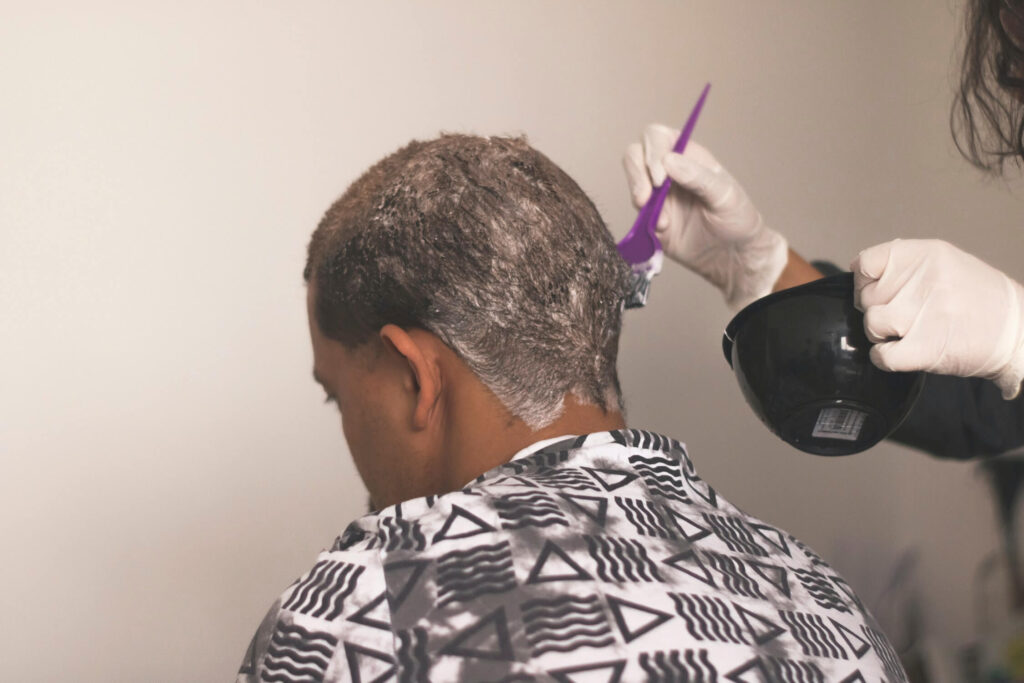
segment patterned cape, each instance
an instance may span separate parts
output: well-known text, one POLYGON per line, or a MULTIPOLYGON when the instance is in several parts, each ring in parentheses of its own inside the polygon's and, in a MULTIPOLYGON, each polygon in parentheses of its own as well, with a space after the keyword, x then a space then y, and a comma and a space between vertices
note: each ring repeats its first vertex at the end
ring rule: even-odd
POLYGON ((243 662, 237 681, 350 681, 361 683, 448 681, 609 681, 799 681, 906 681, 895 651, 849 585, 819 557, 790 534, 739 511, 698 477, 682 443, 649 432, 621 429, 537 444, 455 492, 408 501, 356 520, 308 572, 284 592, 258 630, 243 662))

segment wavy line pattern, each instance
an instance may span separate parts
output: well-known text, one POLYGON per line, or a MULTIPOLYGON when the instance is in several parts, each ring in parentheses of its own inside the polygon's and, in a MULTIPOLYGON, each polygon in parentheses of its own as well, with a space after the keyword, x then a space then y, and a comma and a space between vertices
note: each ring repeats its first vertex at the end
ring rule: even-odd
POLYGON ((828 566, 823 559, 807 546, 791 535, 789 535, 788 540, 798 547, 811 562, 815 565, 826 567, 828 566))
POLYGON ((405 550, 423 551, 426 546, 426 539, 421 529, 418 521, 411 521, 393 517, 379 518, 379 530, 377 535, 380 547, 388 551, 405 550))
POLYGON ((633 430, 635 436, 634 447, 650 450, 662 450, 664 438, 657 434, 643 430, 633 430))
POLYGON ((641 476, 647 488, 653 493, 669 499, 688 504, 692 501, 684 486, 679 462, 666 457, 636 455, 629 456, 629 461, 641 476))
POLYGON ((724 515, 715 515, 704 512, 703 517, 710 527, 714 534, 724 542, 730 550, 756 556, 767 557, 768 553, 756 541, 752 532, 741 518, 724 515))
POLYGON ((628 521, 632 524, 639 534, 668 539, 672 539, 676 537, 673 531, 665 523, 661 513, 655 502, 638 499, 619 497, 615 497, 615 501, 625 514, 628 521))
POLYGON ((818 666, 812 662, 791 660, 773 657, 768 657, 763 660, 769 669, 774 675, 774 680, 783 681, 790 683, 825 683, 824 674, 818 666))
POLYGON ((565 489, 570 489, 592 491, 600 491, 598 487, 586 473, 577 468, 564 468, 560 469, 542 468, 530 474, 530 478, 542 486, 558 490, 565 489))
POLYGON ((684 466, 689 465, 688 469, 693 473, 693 468, 690 462, 684 445, 677 440, 654 433, 641 430, 621 430, 612 433, 614 440, 624 446, 636 448, 644 448, 668 454, 678 454, 684 466))
POLYGON ((533 675, 525 673, 512 673, 493 681, 489 681, 486 683, 532 683, 537 680, 533 675))
POLYGON ((522 605, 522 609, 540 613, 557 613, 564 604, 589 605, 597 598, 594 596, 578 596, 567 595, 554 598, 542 598, 525 601, 522 605))
POLYGON ((596 562, 599 575, 603 580, 621 582, 641 582, 662 581, 655 566, 648 557, 645 548, 636 540, 608 537, 584 536, 590 554, 596 562))
POLYGON ((516 474, 521 474, 530 469, 550 469, 567 460, 569 456, 569 450, 559 450, 561 451, 545 452, 539 453, 512 461, 501 466, 501 469, 513 471, 516 474))
POLYGON ((331 621, 341 615, 345 600, 353 591, 364 568, 360 566, 325 559, 318 562, 308 574, 297 584, 288 600, 282 608, 331 621))
POLYGON ((437 562, 438 606, 442 607, 455 602, 467 602, 485 594, 507 592, 516 587, 509 541, 505 541, 498 544, 480 546, 464 551, 454 551, 441 556, 437 562))
POLYGON ((805 655, 838 659, 848 659, 847 653, 822 617, 814 614, 801 612, 780 610, 779 614, 795 639, 800 645, 805 655))
POLYGON ((613 434, 618 442, 625 446, 653 450, 666 450, 669 446, 671 440, 658 434, 644 430, 630 429, 625 429, 613 434))
POLYGON ((819 572, 795 569, 794 574, 799 578, 800 582, 818 605, 826 609, 831 609, 841 612, 851 613, 851 610, 825 575, 819 572))
POLYGON ((864 634, 876 652, 882 660, 885 671, 891 679, 895 681, 905 681, 907 680, 897 654, 892 646, 884 635, 880 631, 862 624, 861 629, 864 634))
POLYGON ((305 629, 296 625, 279 622, 275 630, 264 659, 261 680, 265 681, 304 682, 319 683, 323 681, 325 673, 338 640, 329 634, 305 629))
POLYGON ((686 650, 681 654, 679 650, 671 650, 640 654, 639 663, 646 674, 648 683, 713 683, 718 680, 716 670, 709 660, 707 650, 686 650))
POLYGON ((517 529, 525 527, 545 527, 553 525, 569 526, 568 521, 553 498, 541 490, 521 493, 512 493, 493 500, 494 505, 502 522, 502 528, 507 529, 517 529))
POLYGON ((614 640, 600 599, 596 596, 579 597, 573 596, 561 596, 556 598, 531 600, 523 603, 522 610, 526 633, 532 656, 539 656, 547 652, 569 652, 585 647, 603 647, 613 644, 614 640))
POLYGON ((752 598, 765 599, 759 586, 749 575, 743 562, 737 558, 707 551, 704 555, 708 560, 709 564, 721 575, 725 588, 734 594, 752 598))
POLYGON ((675 472, 686 468, 694 475, 695 471, 688 457, 685 446, 680 441, 651 432, 640 430, 620 430, 612 433, 614 441, 627 448, 635 448, 658 452, 665 456, 672 456, 667 458, 663 458, 652 454, 630 456, 630 461, 634 462, 634 457, 638 458, 641 462, 645 459, 668 462, 675 472))
POLYGON ((748 644, 749 642, 739 623, 735 621, 727 604, 719 598, 702 595, 674 594, 670 593, 678 614, 684 619, 687 629, 692 637, 697 640, 710 640, 740 644, 748 644))
POLYGON ((430 683, 429 674, 430 664, 427 652, 427 634, 425 629, 421 627, 397 631, 398 641, 397 653, 398 665, 398 677, 399 683, 430 683))

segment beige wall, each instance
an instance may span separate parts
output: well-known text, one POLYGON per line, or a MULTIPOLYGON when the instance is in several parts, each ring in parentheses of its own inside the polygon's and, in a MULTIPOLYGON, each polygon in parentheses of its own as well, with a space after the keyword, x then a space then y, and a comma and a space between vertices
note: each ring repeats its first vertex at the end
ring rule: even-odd
MULTIPOLYGON (((363 492, 348 458, 336 417, 311 381, 301 279, 304 245, 322 210, 366 165, 410 138, 447 130, 525 134, 579 180, 619 236, 633 220, 619 165, 621 151, 650 120, 680 123, 706 79, 715 84, 696 135, 742 180, 768 220, 805 253, 846 263, 861 247, 895 236, 941 236, 1024 278, 1021 184, 985 183, 953 153, 945 123, 957 4, 922 0, 742 2, 291 2, 75 3, 3 3, 0 24, 0 495, 0 658, 7 681, 229 680, 264 609, 363 507, 363 492)), ((721 356, 718 337, 728 317, 717 295, 691 274, 671 268, 656 284, 651 307, 628 317, 620 362, 633 422, 686 440, 703 475, 738 505, 799 535, 834 562, 872 602, 904 548, 919 547, 925 564, 920 578, 930 629, 950 643, 972 635, 969 583, 979 556, 995 545, 989 503, 973 470, 888 445, 849 459, 827 460, 796 453, 769 435, 746 408, 721 356)))

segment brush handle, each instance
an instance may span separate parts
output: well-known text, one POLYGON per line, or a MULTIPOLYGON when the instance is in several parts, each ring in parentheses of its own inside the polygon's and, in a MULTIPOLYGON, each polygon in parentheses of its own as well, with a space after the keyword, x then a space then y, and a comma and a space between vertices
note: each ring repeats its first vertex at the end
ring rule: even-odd
MULTIPOLYGON (((710 82, 704 88, 697 102, 679 136, 673 148, 674 153, 681 154, 685 151, 710 88, 710 82)), ((654 191, 654 195, 643 208, 648 209, 653 199, 653 205, 648 217, 648 232, 656 240, 655 232, 658 220, 671 187, 671 181, 667 176, 664 182, 654 191)))
MULTIPOLYGON (((624 239, 618 243, 618 249, 623 258, 630 264, 640 264, 649 261, 657 251, 661 250, 661 245, 656 235, 657 222, 671 187, 671 182, 667 177, 664 182, 654 190, 648 200, 640 210, 636 220, 624 239)), ((695 126, 710 88, 710 82, 704 88, 677 140, 672 151, 681 154, 685 149, 695 126)))

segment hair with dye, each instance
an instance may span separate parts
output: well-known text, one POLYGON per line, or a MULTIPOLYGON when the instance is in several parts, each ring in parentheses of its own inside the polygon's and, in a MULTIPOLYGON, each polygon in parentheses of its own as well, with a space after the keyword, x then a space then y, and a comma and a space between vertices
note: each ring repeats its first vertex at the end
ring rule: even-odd
POLYGON ((951 111, 951 128, 958 148, 965 158, 980 169, 996 174, 1002 173, 1008 161, 1017 166, 1024 164, 1024 48, 1024 2, 1020 0, 969 0, 965 15, 965 43, 959 91, 951 111))
POLYGON ((310 241, 304 279, 315 284, 315 317, 323 334, 351 348, 367 342, 386 324, 427 329, 448 345, 513 414, 537 430, 560 416, 566 394, 609 411, 623 407, 615 364, 629 272, 595 206, 570 176, 521 138, 445 135, 427 142, 414 141, 373 165, 328 209, 310 241))

